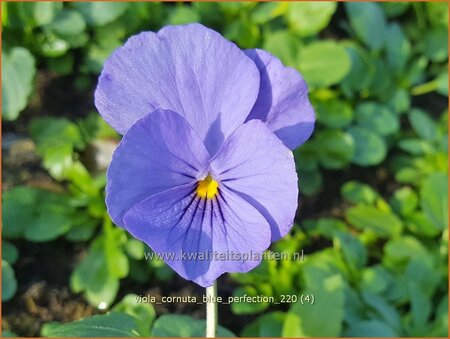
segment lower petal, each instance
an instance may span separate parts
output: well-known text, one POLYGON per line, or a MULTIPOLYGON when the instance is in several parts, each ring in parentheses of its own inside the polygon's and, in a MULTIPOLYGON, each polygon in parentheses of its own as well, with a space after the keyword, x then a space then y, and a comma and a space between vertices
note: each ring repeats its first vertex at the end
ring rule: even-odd
POLYGON ((125 227, 133 236, 145 242, 171 267, 185 279, 191 280, 204 287, 211 286, 220 275, 226 272, 246 272, 258 265, 261 258, 251 254, 261 254, 270 245, 270 227, 266 220, 254 207, 239 196, 225 189, 219 191, 218 195, 211 199, 201 198, 196 194, 196 185, 185 185, 157 194, 134 206, 124 217, 125 227))
POLYGON ((293 224, 298 202, 298 195, 297 176, 292 152, 259 120, 251 120, 241 126, 227 139, 218 153, 211 161, 210 168, 219 181, 219 187, 225 187, 230 191, 242 197, 253 206, 264 216, 271 226, 272 241, 276 240, 285 235, 289 231, 293 224))

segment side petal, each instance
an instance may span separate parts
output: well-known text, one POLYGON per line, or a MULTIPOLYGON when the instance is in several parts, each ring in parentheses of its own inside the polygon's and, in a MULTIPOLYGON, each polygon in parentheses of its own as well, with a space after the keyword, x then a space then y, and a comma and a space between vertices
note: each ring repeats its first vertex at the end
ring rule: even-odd
POLYGON ((181 185, 196 182, 204 173, 207 168, 210 157, 201 140, 185 119, 172 111, 156 110, 138 121, 126 133, 115 151, 107 173, 106 202, 110 216, 117 225, 123 226, 123 216, 130 208, 153 194, 181 185))
POLYGON ((308 98, 308 89, 306 83, 298 71, 292 68, 284 66, 276 57, 265 51, 257 49, 253 49, 244 51, 255 63, 259 69, 261 82, 259 96, 247 120, 258 119, 266 123, 267 127, 277 135, 291 151, 306 141, 311 135, 314 129, 315 117, 314 111, 308 98))
POLYGON ((259 91, 259 72, 254 63, 234 44, 228 41, 218 33, 199 24, 191 24, 182 26, 166 26, 157 33, 145 32, 130 38, 123 47, 117 49, 105 63, 95 94, 95 103, 100 113, 110 125, 123 134, 140 118, 157 108, 168 109, 176 112, 183 116, 200 136, 211 155, 215 153, 225 138, 238 126, 243 123, 254 105, 259 91))
POLYGON ((195 191, 195 185, 184 185, 152 196, 131 208, 124 218, 126 228, 133 236, 149 245, 154 251, 162 259, 181 276, 186 279, 191 280, 204 287, 211 286, 220 275, 226 272, 247 272, 260 263, 263 251, 267 249, 270 244, 270 226, 262 215, 250 204, 240 197, 224 189, 213 199, 200 198, 195 191))
POLYGON ((219 187, 224 187, 242 197, 256 208, 267 220, 271 227, 272 241, 276 240, 288 233, 293 224, 298 202, 298 195, 297 176, 292 152, 259 120, 251 120, 238 128, 225 142, 217 154, 211 161, 210 165, 212 173, 219 181, 219 187))

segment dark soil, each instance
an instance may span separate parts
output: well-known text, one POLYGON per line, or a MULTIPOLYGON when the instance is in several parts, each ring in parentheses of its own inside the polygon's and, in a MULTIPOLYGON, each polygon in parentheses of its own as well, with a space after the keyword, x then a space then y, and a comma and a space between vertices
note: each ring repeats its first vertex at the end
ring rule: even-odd
POLYGON ((94 309, 86 303, 82 297, 72 294, 69 289, 69 277, 77 258, 84 250, 86 244, 80 243, 71 243, 59 240, 40 244, 23 241, 13 241, 20 251, 20 258, 14 266, 16 277, 19 283, 18 289, 13 299, 3 304, 2 317, 3 317, 2 326, 4 330, 10 330, 19 335, 28 337, 39 336, 40 327, 44 323, 50 321, 66 322, 75 320, 95 313, 94 309))
MULTIPOLYGON (((36 76, 35 90, 26 109, 20 115, 18 119, 13 122, 2 122, 2 133, 28 134, 28 122, 32 119, 41 116, 46 116, 65 117, 69 119, 73 119, 85 117, 88 113, 95 109, 93 97, 94 87, 84 90, 80 90, 75 86, 76 78, 73 76, 58 76, 51 72, 46 70, 39 70, 36 76)), ((92 80, 92 84, 96 83, 92 80)))

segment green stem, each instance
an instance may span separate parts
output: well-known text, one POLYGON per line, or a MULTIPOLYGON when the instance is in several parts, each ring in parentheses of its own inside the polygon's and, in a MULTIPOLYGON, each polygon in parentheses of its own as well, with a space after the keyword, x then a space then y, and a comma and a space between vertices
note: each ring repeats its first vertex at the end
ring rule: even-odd
POLYGON ((217 281, 214 281, 214 284, 211 286, 206 288, 207 303, 206 306, 206 338, 215 338, 217 333, 218 314, 217 295, 217 281))
POLYGON ((424 5, 420 3, 412 3, 414 10, 417 20, 419 29, 420 28, 424 28, 426 24, 426 19, 424 15, 424 5))
POLYGON ((413 87, 411 91, 412 95, 420 95, 435 91, 438 87, 438 83, 436 79, 426 83, 413 87))

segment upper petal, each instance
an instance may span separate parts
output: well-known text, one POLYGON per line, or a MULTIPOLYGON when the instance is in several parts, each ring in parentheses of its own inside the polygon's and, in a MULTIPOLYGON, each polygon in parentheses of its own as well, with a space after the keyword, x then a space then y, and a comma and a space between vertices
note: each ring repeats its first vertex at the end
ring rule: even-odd
POLYGON ((246 272, 253 268, 260 263, 262 252, 270 245, 270 226, 262 215, 250 204, 239 196, 230 192, 225 188, 220 190, 219 195, 212 199, 200 198, 195 191, 195 185, 184 185, 152 196, 131 208, 124 218, 126 228, 132 235, 148 244, 163 260, 179 274, 186 279, 191 280, 204 287, 211 286, 220 275, 226 272, 246 272), (261 255, 255 258, 255 254, 261 255))
POLYGON ((219 180, 219 187, 224 187, 242 197, 256 208, 267 220, 271 227, 272 241, 276 240, 285 235, 292 227, 298 203, 298 195, 297 176, 292 152, 259 120, 251 120, 238 128, 225 142, 217 154, 211 161, 210 166, 213 173, 219 180))
POLYGON ((306 141, 312 133, 314 128, 315 118, 314 110, 308 98, 308 89, 306 83, 298 71, 292 68, 284 66, 276 57, 265 51, 257 49, 253 49, 244 51, 255 63, 259 70, 261 79, 259 96, 247 120, 256 119, 264 121, 269 129, 275 133, 289 149, 294 149, 306 141))
POLYGON ((190 24, 182 26, 166 26, 157 33, 145 32, 130 38, 123 47, 117 49, 105 63, 95 94, 95 103, 100 113, 110 125, 123 134, 140 118, 157 108, 173 110, 183 116, 200 136, 211 155, 215 153, 225 138, 238 126, 243 123, 254 105, 259 91, 259 73, 257 67, 236 45, 226 40, 218 33, 199 24, 190 24))
POLYGON ((117 225, 123 226, 122 218, 129 208, 145 199, 151 195, 177 186, 195 182, 202 176, 207 168, 210 157, 201 140, 185 119, 173 111, 156 110, 135 123, 124 136, 115 152, 107 173, 106 202, 110 216, 117 225))

